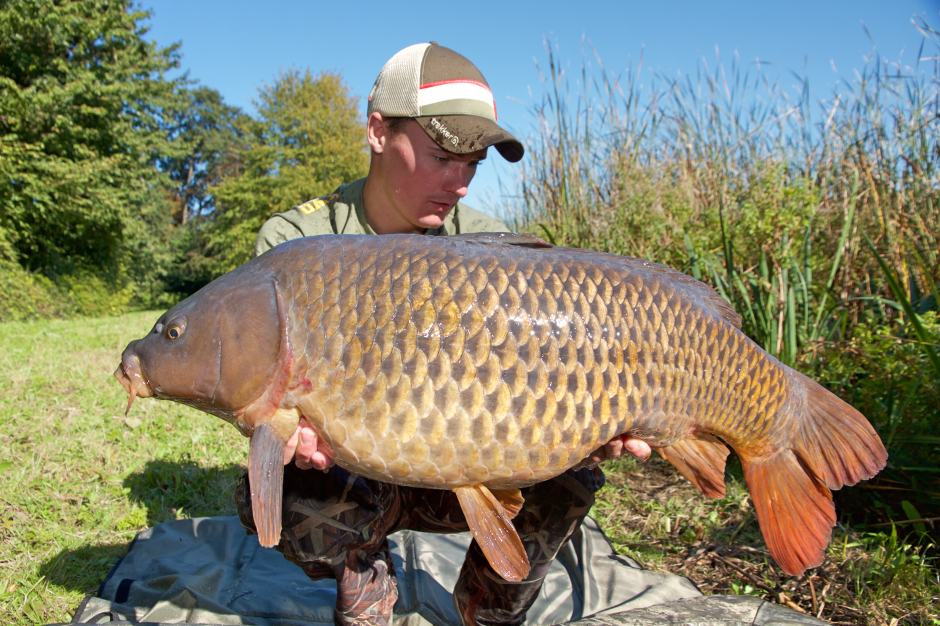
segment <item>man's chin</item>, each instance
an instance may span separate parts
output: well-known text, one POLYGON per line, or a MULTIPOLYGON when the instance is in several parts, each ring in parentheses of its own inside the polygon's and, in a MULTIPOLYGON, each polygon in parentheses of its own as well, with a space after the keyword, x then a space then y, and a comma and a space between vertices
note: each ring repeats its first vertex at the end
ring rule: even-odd
POLYGON ((422 227, 428 229, 438 229, 444 224, 449 213, 452 207, 449 207, 445 210, 437 211, 435 213, 423 216, 418 219, 418 224, 422 227))

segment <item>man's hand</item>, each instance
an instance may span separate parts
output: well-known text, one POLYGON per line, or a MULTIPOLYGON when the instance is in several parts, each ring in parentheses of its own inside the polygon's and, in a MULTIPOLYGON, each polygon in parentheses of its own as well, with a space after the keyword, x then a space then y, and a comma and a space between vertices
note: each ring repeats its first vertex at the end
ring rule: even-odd
POLYGON ((334 465, 334 453, 328 444, 320 439, 317 433, 303 417, 299 423, 295 432, 286 445, 284 452, 284 465, 289 464, 293 460, 299 469, 312 469, 326 470, 334 465))
POLYGON ((642 462, 647 460, 651 454, 651 448, 647 442, 625 435, 620 435, 593 452, 575 468, 586 467, 593 467, 606 460, 615 459, 621 457, 625 452, 633 456, 638 460, 642 462))

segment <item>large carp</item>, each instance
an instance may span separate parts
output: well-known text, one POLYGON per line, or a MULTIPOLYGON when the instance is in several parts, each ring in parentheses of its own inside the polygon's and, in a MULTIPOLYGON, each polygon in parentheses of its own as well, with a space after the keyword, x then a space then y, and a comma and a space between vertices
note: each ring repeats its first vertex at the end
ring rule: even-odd
POLYGON ((794 575, 822 561, 835 516, 830 490, 874 476, 886 464, 887 452, 866 418, 824 388, 768 355, 741 332, 739 315, 708 286, 672 269, 638 259, 551 246, 531 236, 480 234, 448 237, 402 236, 320 236, 286 242, 213 282, 160 317, 149 336, 128 344, 115 375, 131 396, 171 399, 226 419, 250 437, 249 470, 255 520, 261 545, 274 546, 280 538, 284 446, 303 417, 332 449, 338 465, 373 480, 455 490, 472 531, 494 568, 506 579, 521 580, 530 567, 510 519, 520 505, 519 488, 557 476, 621 433, 646 440, 707 496, 723 496, 726 443, 738 453, 768 550, 787 573, 794 575))

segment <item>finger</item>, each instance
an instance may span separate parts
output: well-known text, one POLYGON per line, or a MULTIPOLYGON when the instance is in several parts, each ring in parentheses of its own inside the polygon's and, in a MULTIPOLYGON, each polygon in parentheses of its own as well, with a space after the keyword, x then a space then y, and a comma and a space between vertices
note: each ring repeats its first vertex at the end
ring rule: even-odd
POLYGON ((331 447, 325 442, 320 439, 318 451, 312 455, 311 459, 312 467, 321 470, 327 470, 335 464, 334 457, 334 453, 331 447))
POLYGON ((605 445, 604 449, 607 459, 614 459, 619 458, 622 456, 624 449, 624 441, 622 437, 617 437, 605 445))
POLYGON ((294 433, 288 441, 284 450, 284 465, 289 464, 294 457, 299 441, 301 428, 298 426, 294 433))
POLYGON ((642 440, 633 438, 628 438, 623 444, 627 452, 640 461, 645 461, 650 457, 652 450, 648 443, 642 440))
POLYGON ((317 453, 318 445, 318 437, 315 431, 311 428, 301 423, 299 430, 299 443, 295 453, 294 460, 297 467, 301 469, 310 469, 315 467, 314 457, 317 453))

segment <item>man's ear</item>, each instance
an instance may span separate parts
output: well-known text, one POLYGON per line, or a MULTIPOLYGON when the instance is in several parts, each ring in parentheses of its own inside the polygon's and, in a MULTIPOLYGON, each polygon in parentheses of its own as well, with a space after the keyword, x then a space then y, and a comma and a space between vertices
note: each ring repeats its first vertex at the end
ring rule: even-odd
POLYGON ((379 112, 373 112, 369 117, 367 121, 367 140, 373 153, 378 154, 382 154, 388 138, 388 130, 383 115, 379 112))

